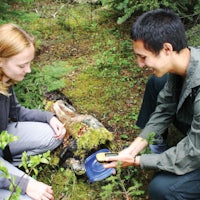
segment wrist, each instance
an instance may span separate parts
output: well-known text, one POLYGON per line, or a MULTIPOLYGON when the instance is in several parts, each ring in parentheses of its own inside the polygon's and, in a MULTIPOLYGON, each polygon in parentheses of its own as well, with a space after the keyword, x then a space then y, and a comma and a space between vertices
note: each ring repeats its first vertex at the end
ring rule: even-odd
POLYGON ((134 156, 134 166, 139 166, 140 164, 140 156, 134 156))

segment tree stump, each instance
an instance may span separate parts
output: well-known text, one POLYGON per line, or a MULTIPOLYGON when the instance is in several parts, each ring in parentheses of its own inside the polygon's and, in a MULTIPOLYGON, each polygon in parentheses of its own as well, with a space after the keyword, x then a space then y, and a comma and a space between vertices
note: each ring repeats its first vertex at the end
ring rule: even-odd
POLYGON ((113 133, 107 130, 101 122, 100 122, 94 117, 90 115, 80 114, 68 103, 61 100, 57 100, 53 105, 53 110, 58 118, 64 125, 66 129, 66 134, 64 138, 62 150, 60 156, 60 160, 59 164, 66 168, 68 167, 73 169, 76 174, 85 174, 85 169, 84 162, 86 157, 92 153, 102 148, 112 148, 111 140, 112 142, 114 138, 113 133))

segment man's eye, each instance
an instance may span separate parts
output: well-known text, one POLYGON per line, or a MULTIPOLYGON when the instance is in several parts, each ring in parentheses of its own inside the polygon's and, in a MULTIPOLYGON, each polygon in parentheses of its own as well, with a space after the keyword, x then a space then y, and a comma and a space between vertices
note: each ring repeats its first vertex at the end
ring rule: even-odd
POLYGON ((147 57, 145 56, 140 56, 141 59, 145 59, 147 57))

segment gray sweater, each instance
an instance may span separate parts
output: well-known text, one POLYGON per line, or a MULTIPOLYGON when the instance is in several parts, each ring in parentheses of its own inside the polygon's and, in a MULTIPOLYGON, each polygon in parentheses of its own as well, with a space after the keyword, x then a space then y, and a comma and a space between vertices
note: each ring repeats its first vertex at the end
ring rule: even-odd
MULTIPOLYGON (((34 109, 36 110, 29 109, 24 107, 19 104, 14 93, 13 88, 10 88, 9 91, 12 95, 8 97, 4 96, 5 95, 0 94, 0 133, 4 130, 6 130, 8 125, 9 121, 15 122, 22 121, 34 121, 48 123, 53 116, 53 114, 49 112, 44 112, 40 110, 34 109)), ((10 163, 4 160, 2 151, 0 148, 0 165, 5 165, 8 170, 11 176, 15 178, 15 183, 20 184, 18 185, 22 190, 22 194, 24 194, 29 180, 29 177, 26 175, 21 171, 17 169, 13 169, 16 168, 10 163)), ((3 175, 1 171, 0 172, 0 188, 9 189, 10 182, 5 178, 1 175, 3 175)))

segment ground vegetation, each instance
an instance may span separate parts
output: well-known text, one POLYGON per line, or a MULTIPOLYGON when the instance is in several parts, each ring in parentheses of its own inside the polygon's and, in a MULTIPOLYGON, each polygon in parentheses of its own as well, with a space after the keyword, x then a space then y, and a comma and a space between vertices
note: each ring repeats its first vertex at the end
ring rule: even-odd
MULTIPOLYGON (((126 15, 119 21, 120 16, 116 14, 116 9, 125 7, 115 7, 105 5, 112 1, 97 1, 96 3, 58 0, 34 0, 6 1, 0 0, 1 3, 0 8, 2 14, 0 18, 0 24, 10 22, 18 24, 37 38, 37 46, 36 57, 32 65, 32 73, 27 76, 24 81, 16 86, 16 93, 21 104, 31 108, 49 109, 49 103, 58 99, 64 100, 73 105, 79 113, 92 115, 100 121, 109 131, 113 133, 117 151, 127 146, 133 139, 138 134, 139 130, 135 125, 144 92, 145 84, 150 72, 145 69, 140 69, 137 65, 132 49, 132 42, 130 38, 130 29, 135 18, 145 9, 137 9, 137 12, 126 15)), ((52 153, 50 164, 40 166, 40 172, 37 178, 52 185, 54 189, 56 200, 75 200, 79 199, 84 200, 113 199, 111 200, 124 199, 133 199, 142 200, 149 199, 146 192, 149 178, 152 176, 152 172, 133 168, 118 170, 118 174, 102 181, 89 184, 86 175, 78 176, 71 170, 58 167, 59 157, 59 149, 52 153)), ((185 20, 187 29, 187 33, 190 45, 200 45, 199 29, 199 16, 195 6, 195 18, 182 16, 185 20)), ((124 5, 128 6, 131 1, 123 1, 124 5)), ((188 4, 184 0, 182 3, 188 4)))

